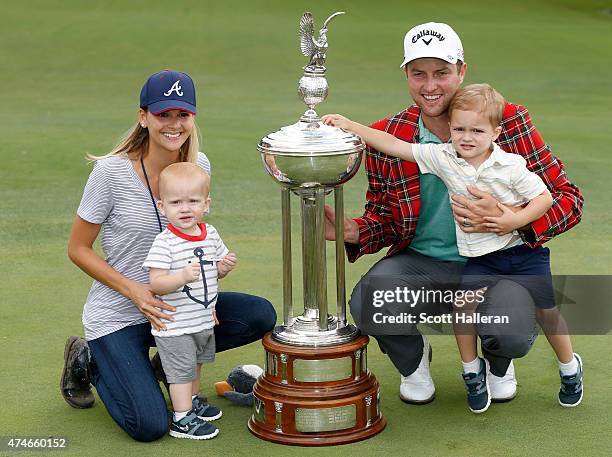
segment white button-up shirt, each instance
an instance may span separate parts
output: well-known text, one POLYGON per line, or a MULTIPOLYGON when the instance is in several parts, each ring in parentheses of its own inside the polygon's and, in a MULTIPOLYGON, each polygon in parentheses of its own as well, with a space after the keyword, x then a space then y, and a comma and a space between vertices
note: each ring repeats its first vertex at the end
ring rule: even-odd
MULTIPOLYGON (((445 183, 450 195, 459 194, 469 198, 475 198, 466 190, 469 184, 491 195, 504 205, 511 207, 522 205, 539 195, 547 189, 541 178, 526 168, 526 161, 522 156, 505 152, 496 143, 490 157, 476 169, 457 155, 451 143, 442 144, 411 144, 415 159, 422 173, 436 174, 445 183)), ((467 257, 476 257, 523 243, 516 232, 502 236, 492 233, 465 233, 456 225, 457 243, 460 254, 467 257)))

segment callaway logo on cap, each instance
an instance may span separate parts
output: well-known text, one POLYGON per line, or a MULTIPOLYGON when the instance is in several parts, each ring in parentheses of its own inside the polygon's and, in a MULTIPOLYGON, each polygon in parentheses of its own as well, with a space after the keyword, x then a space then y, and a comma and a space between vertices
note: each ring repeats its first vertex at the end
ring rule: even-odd
POLYGON ((196 104, 195 89, 193 81, 187 74, 169 70, 164 70, 149 77, 142 88, 140 96, 140 107, 149 111, 153 114, 159 114, 163 112, 175 109, 183 110, 196 115, 196 104))
POLYGON ((437 58, 453 64, 460 60, 464 61, 463 47, 460 38, 448 24, 431 22, 415 26, 409 30, 405 36, 404 41, 404 59, 400 67, 402 68, 408 63, 413 60, 421 58, 437 58))

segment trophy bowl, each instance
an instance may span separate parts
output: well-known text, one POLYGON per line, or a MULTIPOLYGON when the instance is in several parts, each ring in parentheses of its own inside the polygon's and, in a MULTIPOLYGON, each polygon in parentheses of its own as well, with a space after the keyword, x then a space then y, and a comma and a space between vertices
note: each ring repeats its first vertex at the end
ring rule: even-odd
POLYGON ((345 183, 353 177, 358 170, 361 162, 362 151, 365 147, 360 138, 349 133, 338 135, 339 129, 325 125, 319 122, 301 121, 290 126, 284 127, 262 139, 258 145, 258 149, 261 155, 265 170, 278 183, 293 190, 320 187, 332 188, 345 183))

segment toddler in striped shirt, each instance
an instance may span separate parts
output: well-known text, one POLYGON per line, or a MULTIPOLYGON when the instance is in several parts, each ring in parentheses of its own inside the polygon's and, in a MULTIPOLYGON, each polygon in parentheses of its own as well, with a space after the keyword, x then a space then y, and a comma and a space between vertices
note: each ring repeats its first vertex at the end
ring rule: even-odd
POLYGON ((174 414, 169 434, 174 437, 194 439, 211 439, 220 432, 210 421, 220 418, 222 414, 220 409, 206 403, 199 395, 201 363, 214 361, 215 354, 214 324, 218 324, 214 310, 218 291, 218 280, 228 274, 236 264, 236 255, 229 251, 212 225, 200 222, 210 206, 209 190, 211 177, 195 163, 179 162, 168 166, 160 173, 159 186, 160 199, 157 203, 160 212, 165 215, 170 224, 156 237, 143 266, 149 270, 151 289, 164 301, 174 307, 176 311, 165 311, 172 317, 163 329, 152 328, 161 361, 168 383, 174 414))

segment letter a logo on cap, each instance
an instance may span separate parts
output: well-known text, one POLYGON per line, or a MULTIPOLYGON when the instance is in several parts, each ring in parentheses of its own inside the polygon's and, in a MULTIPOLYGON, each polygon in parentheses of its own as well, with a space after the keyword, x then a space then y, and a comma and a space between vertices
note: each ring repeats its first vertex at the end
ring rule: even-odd
POLYGON ((183 96, 183 93, 181 89, 180 80, 177 80, 172 86, 168 92, 164 92, 165 97, 166 96, 170 96, 174 91, 179 96, 183 96))

